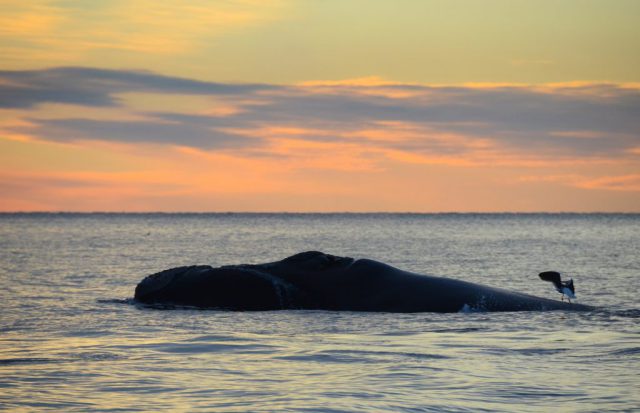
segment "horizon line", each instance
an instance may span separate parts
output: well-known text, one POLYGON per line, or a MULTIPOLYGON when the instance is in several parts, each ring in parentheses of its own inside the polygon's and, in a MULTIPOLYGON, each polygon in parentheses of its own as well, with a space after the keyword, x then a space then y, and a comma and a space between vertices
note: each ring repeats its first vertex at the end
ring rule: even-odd
POLYGON ((608 215, 612 214, 621 215, 640 215, 640 211, 433 211, 429 212, 423 211, 54 211, 46 211, 0 211, 0 215, 117 215, 229 215, 608 215))

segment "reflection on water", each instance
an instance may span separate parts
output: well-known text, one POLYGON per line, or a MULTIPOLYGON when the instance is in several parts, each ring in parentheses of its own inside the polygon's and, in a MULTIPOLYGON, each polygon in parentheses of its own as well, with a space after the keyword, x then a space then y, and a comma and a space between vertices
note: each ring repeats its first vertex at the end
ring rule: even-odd
POLYGON ((626 411, 640 408, 638 389, 640 310, 636 300, 640 219, 636 216, 375 216, 149 215, 29 216, 0 216, 0 257, 2 290, 0 294, 0 409, 52 410, 321 411, 626 411), (574 275, 579 301, 604 307, 588 313, 365 314, 315 311, 229 312, 186 310, 158 310, 132 305, 127 299, 142 276, 175 265, 199 263, 222 264, 276 260, 302 248, 375 258, 409 270, 439 274, 546 296, 555 294, 536 275, 539 269, 557 269, 574 275))

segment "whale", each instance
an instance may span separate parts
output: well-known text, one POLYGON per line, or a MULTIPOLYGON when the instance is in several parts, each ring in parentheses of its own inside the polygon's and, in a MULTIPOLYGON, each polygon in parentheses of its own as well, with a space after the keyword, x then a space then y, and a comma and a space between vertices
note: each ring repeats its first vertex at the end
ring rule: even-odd
POLYGON ((460 280, 405 271, 379 261, 336 256, 317 251, 308 251, 296 254, 279 261, 260 264, 245 264, 221 266, 197 265, 177 267, 146 276, 135 288, 134 301, 145 305, 181 307, 237 311, 310 310, 413 313, 418 312, 448 313, 452 312, 539 311, 559 310, 588 311, 595 308, 584 304, 564 302, 460 280))

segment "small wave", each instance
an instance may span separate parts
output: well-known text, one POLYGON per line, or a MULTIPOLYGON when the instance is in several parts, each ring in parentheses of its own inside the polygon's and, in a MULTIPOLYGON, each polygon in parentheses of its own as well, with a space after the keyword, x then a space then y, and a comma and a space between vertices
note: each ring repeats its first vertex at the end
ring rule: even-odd
POLYGON ((289 355, 277 357, 278 359, 296 361, 307 361, 325 363, 378 363, 382 360, 396 359, 411 359, 424 360, 447 359, 451 357, 437 354, 413 353, 384 351, 348 350, 329 350, 321 352, 300 354, 289 355))
POLYGON ((621 349, 613 351, 612 351, 608 354, 615 356, 628 356, 640 354, 640 347, 633 347, 631 348, 621 349))
POLYGON ((275 357, 280 360, 291 361, 311 362, 326 363, 344 363, 349 364, 361 362, 367 362, 361 358, 343 354, 336 354, 316 353, 314 354, 302 354, 290 355, 275 357))
POLYGON ((349 351, 339 350, 327 351, 327 353, 338 354, 346 354, 359 356, 390 357, 398 358, 399 357, 403 358, 426 359, 448 359, 451 357, 438 354, 425 353, 405 352, 384 351, 362 350, 353 350, 349 351))
POLYGON ((566 352, 571 349, 565 348, 524 348, 520 349, 514 348, 492 348, 483 350, 484 353, 500 355, 509 354, 527 356, 549 356, 558 354, 566 352))
POLYGON ((429 331, 429 332, 438 333, 465 333, 472 332, 485 331, 489 329, 487 328, 473 327, 468 327, 464 328, 452 328, 438 329, 429 331))
POLYGON ((0 366, 20 365, 25 364, 46 364, 71 363, 81 361, 110 361, 123 358, 124 357, 109 353, 80 353, 76 354, 66 354, 55 358, 33 357, 12 358, 0 359, 0 366))
POLYGON ((112 353, 79 353, 77 358, 84 361, 107 361, 120 360, 126 357, 112 353))
POLYGON ((616 310, 611 312, 611 314, 619 317, 628 318, 640 318, 640 309, 629 309, 625 310, 616 310))
POLYGON ((139 309, 165 310, 174 310, 197 311, 225 311, 221 308, 206 308, 193 306, 173 304, 159 303, 142 303, 132 299, 129 304, 133 304, 139 309))
POLYGON ((586 393, 584 391, 563 389, 560 391, 557 386, 529 386, 515 385, 511 383, 502 382, 504 383, 496 383, 483 393, 487 396, 493 399, 515 399, 521 401, 532 401, 538 399, 542 399, 555 398, 559 400, 585 397, 586 393))
POLYGON ((524 349, 510 349, 509 352, 527 356, 553 355, 565 352, 571 350, 567 348, 548 349, 550 348, 526 348, 524 349))
POLYGON ((47 358, 11 358, 7 359, 0 359, 0 366, 18 365, 23 364, 42 364, 57 363, 61 361, 59 359, 47 358))
POLYGON ((185 341, 190 342, 209 342, 230 341, 245 341, 247 339, 234 337, 226 335, 202 335, 200 336, 194 337, 185 341))
POLYGON ((129 305, 132 304, 136 304, 136 301, 132 298, 129 298, 125 299, 98 299, 97 302, 101 304, 125 304, 129 305))
POLYGON ((125 299, 98 299, 97 302, 101 304, 117 304, 134 305, 139 308, 145 308, 159 310, 204 310, 203 308, 199 307, 183 305, 159 303, 142 303, 138 301, 133 298, 127 298, 125 299))
POLYGON ((419 335, 425 333, 423 332, 425 331, 422 330, 418 331, 386 331, 378 333, 373 333, 373 335, 382 336, 400 337, 409 336, 419 335))
POLYGON ((274 352, 277 347, 268 345, 258 344, 240 344, 218 343, 184 343, 156 344, 146 346, 152 350, 164 353, 185 354, 218 353, 241 353, 245 354, 250 353, 261 353, 268 354, 274 352))

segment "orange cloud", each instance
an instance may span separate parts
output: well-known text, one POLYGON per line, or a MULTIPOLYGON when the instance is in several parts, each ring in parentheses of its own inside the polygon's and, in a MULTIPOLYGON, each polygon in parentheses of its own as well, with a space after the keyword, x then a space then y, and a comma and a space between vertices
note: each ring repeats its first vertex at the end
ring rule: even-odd
POLYGON ((305 87, 328 86, 362 86, 369 87, 374 86, 397 85, 402 83, 390 81, 377 76, 370 76, 364 77, 350 79, 332 80, 316 80, 300 82, 299 85, 305 87))
POLYGON ((629 174, 631 175, 615 176, 608 176, 595 179, 582 181, 576 185, 581 188, 590 189, 614 191, 631 191, 636 192, 640 191, 640 174, 629 174))
POLYGON ((636 192, 640 190, 640 174, 632 174, 617 176, 589 177, 573 173, 575 174, 549 175, 523 176, 518 179, 522 182, 540 182, 558 184, 582 189, 593 190, 636 192))
POLYGON ((276 20, 284 3, 279 0, 256 2, 246 0, 213 3, 199 0, 187 3, 179 2, 156 2, 145 0, 130 2, 117 1, 97 3, 85 2, 52 5, 49 0, 36 0, 29 2, 5 2, 0 19, 0 36, 4 39, 0 44, 0 51, 7 63, 17 67, 24 67, 26 63, 37 66, 71 62, 82 65, 100 60, 109 65, 112 53, 119 53, 127 58, 120 60, 131 62, 141 54, 166 59, 174 55, 186 55, 200 49, 214 39, 238 28, 252 27, 276 20))
POLYGON ((25 3, 15 3, 11 6, 7 5, 3 5, 3 12, 0 16, 0 34, 3 37, 18 36, 23 37, 38 35, 42 35, 48 33, 65 19, 59 15, 60 9, 49 5, 45 1, 38 4, 23 2, 25 3))

